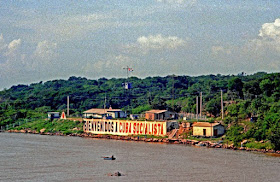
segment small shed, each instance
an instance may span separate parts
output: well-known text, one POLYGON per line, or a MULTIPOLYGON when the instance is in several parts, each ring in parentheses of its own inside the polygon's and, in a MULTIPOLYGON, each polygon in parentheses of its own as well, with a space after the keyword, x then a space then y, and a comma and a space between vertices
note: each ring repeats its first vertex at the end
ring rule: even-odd
POLYGON ((48 113, 48 118, 49 120, 58 119, 60 118, 60 113, 58 112, 48 112, 47 115, 48 113))
POLYGON ((213 137, 215 137, 223 135, 225 131, 224 126, 219 123, 200 122, 199 122, 197 122, 193 124, 193 136, 213 137))
POLYGON ((169 110, 148 110, 150 111, 146 111, 145 115, 145 119, 150 120, 163 120, 176 119, 176 113, 168 111, 169 110))

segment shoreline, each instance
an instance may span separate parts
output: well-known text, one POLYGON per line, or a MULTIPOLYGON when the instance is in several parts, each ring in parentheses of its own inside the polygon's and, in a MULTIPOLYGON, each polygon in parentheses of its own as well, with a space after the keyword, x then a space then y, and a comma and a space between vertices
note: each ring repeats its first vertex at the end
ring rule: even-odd
POLYGON ((86 138, 110 139, 117 140, 131 141, 142 142, 162 143, 171 144, 178 144, 183 145, 194 146, 212 148, 219 148, 224 149, 239 150, 251 152, 255 152, 264 153, 274 157, 280 157, 280 150, 276 151, 275 150, 263 149, 257 149, 245 147, 234 147, 233 145, 229 145, 220 143, 214 143, 210 141, 201 141, 186 139, 179 139, 157 138, 148 138, 136 136, 130 136, 108 135, 102 135, 87 133, 78 134, 74 133, 70 134, 56 133, 47 133, 39 132, 31 130, 6 130, 8 131, 4 131, 4 133, 17 133, 38 134, 42 135, 59 136, 70 136, 86 138))

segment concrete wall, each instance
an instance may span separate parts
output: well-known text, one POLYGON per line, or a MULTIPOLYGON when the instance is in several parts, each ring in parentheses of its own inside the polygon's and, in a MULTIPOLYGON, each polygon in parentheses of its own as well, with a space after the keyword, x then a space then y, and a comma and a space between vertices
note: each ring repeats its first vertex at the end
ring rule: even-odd
POLYGON ((99 114, 85 113, 83 115, 84 118, 91 118, 89 117, 98 118, 102 118, 103 116, 99 114))
POLYGON ((108 111, 107 113, 113 117, 111 118, 126 118, 127 116, 125 112, 123 111, 108 111))
POLYGON ((84 123, 83 128, 84 132, 86 132, 96 134, 103 134, 124 135, 148 135, 165 136, 167 131, 166 126, 166 122, 155 122, 157 121, 151 122, 140 121, 118 120, 114 120, 94 119, 84 119, 83 122, 84 123))
POLYGON ((126 118, 127 116, 127 115, 124 111, 120 111, 122 112, 119 112, 119 117, 122 118, 126 118))
POLYGON ((145 115, 145 119, 150 120, 163 120, 172 119, 173 117, 174 115, 175 117, 175 113, 169 111, 165 111, 167 112, 161 113, 156 114, 158 113, 151 113, 147 112, 145 115))
POLYGON ((217 136, 222 135, 224 134, 224 130, 225 131, 223 126, 221 125, 216 125, 218 126, 210 127, 205 127, 193 126, 193 134, 194 136, 214 136, 214 130, 217 129, 217 136), (206 134, 204 135, 204 129, 206 132, 206 134))
POLYGON ((150 120, 155 120, 155 114, 153 113, 146 113, 145 115, 145 119, 150 120))
POLYGON ((224 134, 225 132, 224 126, 220 125, 216 125, 218 126, 213 126, 215 127, 213 128, 218 130, 218 134, 217 132, 218 136, 219 136, 224 134))
POLYGON ((49 112, 48 115, 48 119, 56 119, 60 118, 60 113, 58 112, 49 112))
POLYGON ((195 136, 213 136, 213 131, 211 127, 201 127, 193 126, 193 135, 195 136), (206 134, 204 135, 203 131, 205 130, 206 132, 206 134))

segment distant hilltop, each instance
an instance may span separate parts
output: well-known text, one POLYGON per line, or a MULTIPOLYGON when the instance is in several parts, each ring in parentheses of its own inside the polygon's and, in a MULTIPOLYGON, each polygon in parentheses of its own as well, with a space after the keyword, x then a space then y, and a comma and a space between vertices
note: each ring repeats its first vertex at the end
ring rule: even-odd
POLYGON ((78 113, 80 114, 85 110, 92 108, 101 108, 105 107, 120 108, 131 111, 131 113, 140 113, 152 108, 157 109, 166 109, 178 112, 182 111, 190 113, 195 113, 194 105, 197 103, 195 99, 202 91, 205 111, 214 116, 219 114, 218 110, 210 109, 209 103, 214 104, 219 97, 217 95, 222 89, 225 94, 225 102, 240 99, 253 99, 261 96, 265 94, 271 95, 273 91, 277 86, 277 79, 274 77, 279 77, 279 73, 269 74, 261 72, 251 75, 246 75, 244 72, 237 75, 206 75, 193 77, 189 76, 180 76, 172 75, 164 77, 149 77, 142 79, 135 77, 131 77, 127 79, 123 78, 101 78, 97 80, 92 80, 85 78, 72 76, 67 81, 62 79, 36 83, 28 85, 19 85, 0 91, 0 103, 12 106, 16 109, 36 109, 43 107, 50 111, 65 110, 67 96, 70 96, 70 102, 71 114, 78 113), (127 82, 131 83, 132 88, 126 90, 123 84, 127 82))

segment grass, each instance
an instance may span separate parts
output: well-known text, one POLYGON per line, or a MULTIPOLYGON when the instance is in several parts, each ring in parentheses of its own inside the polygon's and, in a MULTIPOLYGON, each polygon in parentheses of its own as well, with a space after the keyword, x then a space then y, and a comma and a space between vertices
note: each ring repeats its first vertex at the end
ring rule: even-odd
POLYGON ((271 142, 268 141, 263 143, 253 141, 245 144, 244 145, 244 146, 249 148, 256 149, 273 149, 273 144, 272 146, 271 142))
POLYGON ((51 121, 43 119, 38 119, 38 120, 24 124, 23 124, 20 126, 14 128, 12 129, 19 130, 26 129, 35 131, 40 132, 40 130, 45 129, 43 133, 48 133, 46 132, 53 133, 61 133, 66 134, 77 133, 81 133, 83 132, 82 128, 83 124, 78 121, 64 120, 55 120, 51 121))

